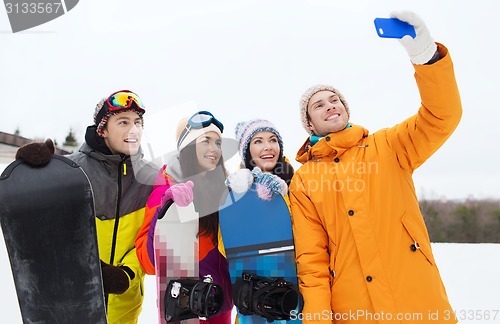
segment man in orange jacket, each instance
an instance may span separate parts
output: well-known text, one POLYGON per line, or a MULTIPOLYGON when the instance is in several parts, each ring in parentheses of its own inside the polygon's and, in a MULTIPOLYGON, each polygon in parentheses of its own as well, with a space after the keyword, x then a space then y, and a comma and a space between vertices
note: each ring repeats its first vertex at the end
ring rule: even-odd
POLYGON ((300 112, 303 125, 310 135, 297 154, 297 160, 303 164, 295 174, 290 187, 290 194, 299 282, 305 303, 301 317, 304 323, 320 322, 343 323, 455 323, 456 321, 432 253, 429 237, 418 204, 412 178, 413 171, 423 163, 447 140, 459 123, 462 111, 460 98, 450 55, 444 46, 434 42, 422 20, 412 12, 395 12, 393 17, 415 26, 416 37, 406 36, 400 40, 412 60, 422 103, 417 113, 395 126, 371 134, 364 128, 349 122, 350 111, 347 101, 337 89, 327 85, 319 85, 309 88, 300 100, 300 112))

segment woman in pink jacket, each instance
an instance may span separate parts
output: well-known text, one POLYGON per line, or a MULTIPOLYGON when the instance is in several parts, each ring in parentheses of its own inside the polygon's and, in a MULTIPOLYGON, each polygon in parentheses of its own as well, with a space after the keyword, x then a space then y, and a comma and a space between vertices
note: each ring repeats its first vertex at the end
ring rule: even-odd
POLYGON ((159 172, 155 187, 147 202, 144 223, 135 242, 138 258, 146 273, 155 275, 155 266, 153 245, 154 231, 160 209, 169 199, 173 199, 178 205, 185 206, 193 201, 196 211, 200 214, 198 235, 199 243, 199 275, 201 280, 206 275, 211 275, 215 283, 223 288, 224 296, 224 302, 218 316, 206 320, 211 324, 227 324, 231 323, 232 297, 232 289, 227 262, 219 229, 218 210, 227 193, 227 189, 224 183, 226 172, 222 158, 221 141, 223 126, 212 114, 206 111, 199 111, 189 119, 183 119, 178 126, 176 139, 178 152, 159 172))

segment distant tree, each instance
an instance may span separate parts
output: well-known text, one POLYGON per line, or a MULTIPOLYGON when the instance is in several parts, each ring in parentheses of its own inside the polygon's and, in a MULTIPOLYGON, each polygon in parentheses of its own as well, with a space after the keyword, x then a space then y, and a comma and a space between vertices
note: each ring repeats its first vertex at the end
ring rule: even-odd
POLYGON ((424 200, 420 202, 420 208, 429 232, 429 236, 432 242, 446 242, 447 236, 444 226, 444 224, 437 209, 439 207, 437 202, 430 200, 424 200))
POLYGON ((476 243, 481 242, 481 229, 479 219, 479 208, 477 204, 472 204, 468 203, 457 206, 453 212, 453 215, 459 218, 458 220, 461 221, 458 225, 458 233, 457 242, 470 243, 476 243))
POLYGON ((77 144, 77 142, 72 129, 70 128, 69 132, 65 139, 65 142, 62 144, 65 146, 76 146, 77 144))
POLYGON ((493 243, 500 243, 500 208, 496 207, 492 207, 492 209, 485 215, 486 219, 484 223, 484 233, 483 237, 482 242, 493 243))
POLYGON ((479 243, 500 243, 500 200, 479 200, 469 199, 465 201, 452 201, 426 200, 420 200, 420 208, 428 229, 431 242, 479 243))
POLYGON ((15 136, 20 136, 20 131, 19 127, 17 127, 14 133, 15 136))
POLYGON ((493 219, 495 219, 499 226, 500 224, 500 209, 496 209, 491 212, 491 217, 492 215, 493 219))

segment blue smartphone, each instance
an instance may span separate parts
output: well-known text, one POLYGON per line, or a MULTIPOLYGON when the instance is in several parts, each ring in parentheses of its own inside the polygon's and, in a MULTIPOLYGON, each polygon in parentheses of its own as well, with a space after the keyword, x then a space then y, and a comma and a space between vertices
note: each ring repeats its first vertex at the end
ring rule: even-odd
POLYGON ((395 18, 376 18, 374 21, 376 30, 379 37, 388 38, 401 38, 409 34, 414 39, 416 35, 415 30, 413 25, 407 23, 402 21, 395 18))

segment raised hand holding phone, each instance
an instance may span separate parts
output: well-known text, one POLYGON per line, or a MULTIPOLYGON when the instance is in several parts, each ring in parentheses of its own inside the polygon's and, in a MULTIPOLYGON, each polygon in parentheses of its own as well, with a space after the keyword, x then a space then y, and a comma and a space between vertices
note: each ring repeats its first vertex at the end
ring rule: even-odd
POLYGON ((400 42, 408 53, 411 61, 415 64, 425 64, 431 60, 437 51, 437 46, 430 34, 425 24, 421 18, 412 11, 395 11, 390 14, 391 21, 389 23, 387 19, 375 20, 377 31, 380 37, 385 37, 400 38, 400 42), (408 34, 408 29, 407 24, 414 29, 415 36, 408 34), (384 36, 380 36, 380 31, 377 25, 382 27, 384 36), (395 21, 400 21, 401 23, 395 21))

